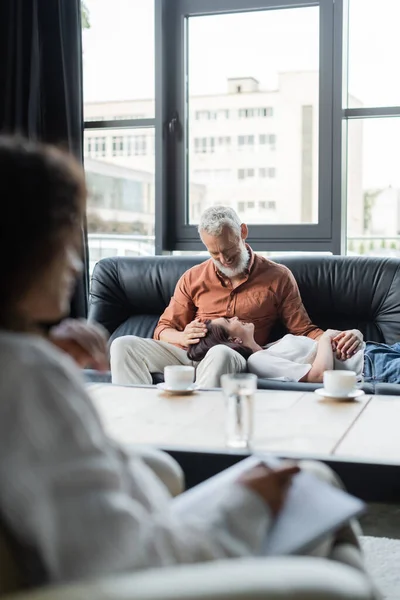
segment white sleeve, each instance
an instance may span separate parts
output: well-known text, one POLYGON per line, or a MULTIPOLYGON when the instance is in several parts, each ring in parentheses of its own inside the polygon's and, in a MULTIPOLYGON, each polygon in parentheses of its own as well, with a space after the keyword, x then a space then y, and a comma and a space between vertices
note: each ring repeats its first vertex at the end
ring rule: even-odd
POLYGON ((248 368, 250 372, 255 374, 259 377, 297 382, 309 372, 312 366, 311 364, 301 364, 273 354, 266 350, 261 350, 254 353, 248 358, 248 368))
MULTIPOLYGON (((54 362, 25 370, 23 378, 11 377, 7 393, 3 395, 0 407, 0 505, 12 529, 39 550, 49 574, 50 581, 65 581, 129 570, 255 554, 259 551, 271 521, 269 509, 260 497, 238 484, 227 486, 226 493, 217 503, 211 497, 208 509, 197 516, 193 514, 184 520, 173 514, 167 490, 140 459, 131 461, 119 447, 108 440, 93 406, 77 374, 54 362)), ((7 390, 3 382, 0 390, 7 390)))

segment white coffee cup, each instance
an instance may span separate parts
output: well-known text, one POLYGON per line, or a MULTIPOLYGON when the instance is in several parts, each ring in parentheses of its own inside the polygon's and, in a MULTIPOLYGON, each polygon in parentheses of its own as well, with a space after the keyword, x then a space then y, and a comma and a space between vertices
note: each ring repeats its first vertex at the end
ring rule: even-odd
POLYGON ((324 389, 327 393, 341 397, 346 396, 352 392, 355 391, 357 382, 357 376, 354 371, 340 370, 328 370, 324 372, 323 379, 324 389))
POLYGON ((170 366, 166 366, 164 369, 164 379, 166 386, 172 390, 186 390, 193 384, 195 371, 193 366, 174 365, 170 366))

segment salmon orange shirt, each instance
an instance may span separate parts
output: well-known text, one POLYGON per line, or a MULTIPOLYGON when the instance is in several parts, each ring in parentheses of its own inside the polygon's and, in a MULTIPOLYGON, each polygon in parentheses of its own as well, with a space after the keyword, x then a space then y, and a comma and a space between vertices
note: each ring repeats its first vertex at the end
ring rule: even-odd
POLYGON ((250 254, 249 264, 239 284, 234 289, 231 281, 218 270, 211 259, 188 270, 179 280, 169 305, 161 316, 154 333, 154 339, 159 340, 163 329, 172 328, 182 332, 187 324, 197 318, 203 321, 220 317, 230 318, 236 316, 242 321, 255 323, 255 340, 261 347, 268 343, 271 329, 277 320, 281 320, 290 334, 306 336, 317 339, 324 331, 313 325, 303 305, 295 278, 288 268, 255 254, 248 246, 250 254))

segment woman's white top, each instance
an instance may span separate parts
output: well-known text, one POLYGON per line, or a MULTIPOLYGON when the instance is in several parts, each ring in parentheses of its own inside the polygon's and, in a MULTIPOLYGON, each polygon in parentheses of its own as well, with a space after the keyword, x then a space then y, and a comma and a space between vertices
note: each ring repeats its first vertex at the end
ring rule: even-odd
MULTIPOLYGON (((308 337, 286 334, 282 339, 275 343, 269 345, 264 349, 251 355, 248 360, 248 370, 260 377, 275 379, 286 381, 298 381, 309 372, 316 357, 318 346, 318 342, 308 337)), ((364 353, 363 348, 354 355, 348 359, 343 361, 338 359, 334 356, 334 370, 350 370, 355 371, 358 376, 362 375, 364 363, 364 353)))
MULTIPOLYGON (((50 581, 58 582, 131 570, 257 554, 271 522, 269 509, 259 496, 237 483, 227 485, 224 497, 212 498, 196 513, 180 518, 171 511, 171 499, 165 486, 137 455, 129 455, 106 435, 97 413, 84 387, 80 373, 70 359, 45 341, 35 336, 0 332, 0 512, 10 528, 23 542, 36 548, 46 565, 50 581)), ((139 388, 131 394, 141 394, 139 388)))

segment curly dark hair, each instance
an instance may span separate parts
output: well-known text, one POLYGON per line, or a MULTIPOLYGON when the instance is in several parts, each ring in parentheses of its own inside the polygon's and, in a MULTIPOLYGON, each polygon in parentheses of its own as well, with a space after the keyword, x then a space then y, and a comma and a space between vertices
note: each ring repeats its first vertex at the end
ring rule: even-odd
POLYGON ((251 349, 236 342, 232 341, 228 333, 223 326, 215 324, 210 320, 206 320, 205 323, 207 330, 206 336, 200 339, 199 343, 190 346, 187 352, 189 359, 197 362, 203 359, 211 348, 217 345, 226 345, 240 354, 247 360, 252 353, 253 353, 251 349))
POLYGON ((73 157, 60 149, 15 137, 0 136, 0 186, 3 209, 0 221, 0 270, 2 281, 2 289, 0 295, 0 326, 7 325, 14 300, 26 291, 42 269, 51 261, 63 242, 65 233, 79 232, 85 210, 86 190, 83 169, 73 157))

